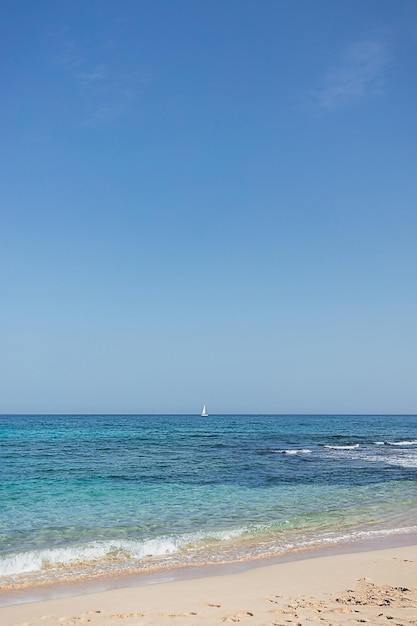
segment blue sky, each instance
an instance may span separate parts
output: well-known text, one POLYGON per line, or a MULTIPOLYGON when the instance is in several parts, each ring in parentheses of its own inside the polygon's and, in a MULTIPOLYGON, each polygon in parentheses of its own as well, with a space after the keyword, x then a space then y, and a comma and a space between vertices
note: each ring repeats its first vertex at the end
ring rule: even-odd
POLYGON ((417 4, 403 0, 297 0, 293 2, 242 0, 62 0, 3 0, 0 9, 1 74, 0 297, 0 412, 73 412, 194 413, 206 402, 209 413, 417 412, 417 4))

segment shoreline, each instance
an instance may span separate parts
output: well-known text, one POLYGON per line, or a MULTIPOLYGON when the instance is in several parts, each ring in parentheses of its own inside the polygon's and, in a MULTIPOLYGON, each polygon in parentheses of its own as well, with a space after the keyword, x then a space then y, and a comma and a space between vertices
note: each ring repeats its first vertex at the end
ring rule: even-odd
POLYGON ((0 608, 30 603, 47 601, 53 599, 68 598, 110 591, 123 588, 142 587, 233 574, 274 565, 308 560, 317 558, 376 551, 394 548, 417 546, 417 532, 370 537, 318 546, 303 548, 265 557, 252 557, 220 562, 209 562, 197 564, 179 565, 155 567, 111 574, 105 573, 90 577, 70 577, 56 581, 52 580, 42 583, 18 583, 0 586, 0 608))
POLYGON ((63 626, 86 622, 94 626, 165 624, 179 623, 174 617, 181 617, 181 624, 215 624, 246 621, 251 624, 297 624, 330 612, 326 624, 347 623, 348 613, 358 623, 362 618, 374 624, 384 623, 394 615, 396 624, 417 624, 417 542, 410 545, 369 549, 353 551, 351 546, 344 546, 344 552, 322 555, 304 554, 301 558, 277 562, 265 562, 248 565, 239 571, 224 570, 206 570, 197 576, 172 580, 159 579, 158 583, 137 584, 98 591, 92 590, 74 595, 0 607, 0 623, 4 626, 14 626, 18 624, 51 626, 59 622, 63 626))

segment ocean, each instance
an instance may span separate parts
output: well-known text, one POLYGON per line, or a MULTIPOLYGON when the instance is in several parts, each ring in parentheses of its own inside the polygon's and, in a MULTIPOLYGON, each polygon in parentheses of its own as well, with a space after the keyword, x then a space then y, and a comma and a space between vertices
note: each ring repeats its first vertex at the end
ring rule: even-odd
POLYGON ((215 415, 206 417, 183 415, 2 415, 0 421, 0 585, 4 590, 70 580, 165 570, 186 566, 233 562, 295 553, 380 538, 411 535, 417 532, 417 416, 259 415, 215 415))

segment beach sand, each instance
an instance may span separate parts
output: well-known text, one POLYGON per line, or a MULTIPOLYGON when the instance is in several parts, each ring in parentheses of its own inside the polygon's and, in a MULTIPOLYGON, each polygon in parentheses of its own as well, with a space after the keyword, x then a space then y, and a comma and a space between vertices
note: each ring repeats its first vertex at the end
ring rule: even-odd
POLYGON ((313 624, 329 625, 348 624, 368 624, 417 625, 417 546, 410 546, 311 558, 251 568, 238 573, 227 573, 200 578, 127 588, 0 608, 0 626, 72 626, 76 625, 107 626, 133 626, 162 625, 183 626, 225 624, 243 624, 249 626, 281 626, 313 624))

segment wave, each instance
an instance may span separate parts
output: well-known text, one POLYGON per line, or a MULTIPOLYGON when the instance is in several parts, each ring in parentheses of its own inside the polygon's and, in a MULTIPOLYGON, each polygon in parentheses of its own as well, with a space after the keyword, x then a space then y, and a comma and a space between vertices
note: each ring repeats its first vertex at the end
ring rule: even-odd
POLYGON ((239 537, 246 532, 245 527, 233 530, 192 533, 170 537, 166 536, 140 541, 129 540, 103 541, 96 541, 81 545, 76 545, 59 548, 36 550, 0 556, 0 577, 35 572, 45 569, 52 569, 104 561, 132 561, 137 563, 154 558, 168 556, 174 554, 191 547, 196 548, 196 544, 214 541, 225 541, 239 537))
POLYGON ((390 455, 386 453, 377 455, 369 454, 365 454, 361 457, 365 461, 375 463, 385 463, 389 465, 401 467, 405 469, 410 469, 417 468, 417 455, 415 450, 407 454, 407 453, 404 454, 405 451, 401 450, 396 454, 390 455))
POLYGON ((144 569, 151 567, 166 567, 180 563, 184 564, 192 562, 189 558, 192 552, 201 554, 202 562, 208 562, 206 549, 211 542, 226 542, 249 534, 250 549, 236 552, 223 551, 223 545, 208 558, 210 562, 241 559, 265 557, 293 551, 316 548, 324 545, 337 544, 369 538, 405 534, 417 531, 417 526, 398 527, 389 529, 345 531, 341 529, 323 533, 319 532, 313 537, 307 537, 303 531, 296 541, 283 530, 289 520, 281 520, 278 527, 274 524, 254 524, 233 530, 206 532, 202 531, 170 537, 164 536, 142 541, 100 541, 66 547, 22 552, 0 557, 0 577, 8 577, 14 581, 48 579, 65 576, 84 576, 93 571, 97 573, 107 573, 112 570, 122 571, 144 569), (262 535, 262 541, 255 546, 253 542, 256 535, 262 535), (275 534, 277 530, 284 532, 279 536, 275 534), (178 558, 171 556, 179 552, 178 558))
POLYGON ((390 442, 386 442, 386 445, 393 446, 413 446, 417 445, 417 440, 412 440, 408 441, 390 442))
POLYGON ((303 454, 309 454, 313 451, 309 449, 281 449, 279 450, 275 450, 274 452, 282 454, 292 455, 303 454))
POLYGON ((351 450, 359 448, 359 444, 347 445, 333 445, 325 444, 324 447, 329 449, 340 450, 351 450))
POLYGON ((409 534, 417 532, 417 526, 407 526, 388 529, 370 530, 361 530, 344 533, 336 533, 332 536, 326 536, 315 539, 301 541, 296 544, 291 543, 287 543, 285 547, 287 549, 297 549, 308 548, 331 544, 339 544, 354 541, 359 541, 365 539, 380 538, 392 536, 409 534))
POLYGON ((410 469, 417 468, 417 457, 413 456, 415 457, 403 457, 392 459, 385 459, 385 460, 387 464, 396 466, 401 467, 406 469, 410 469))

